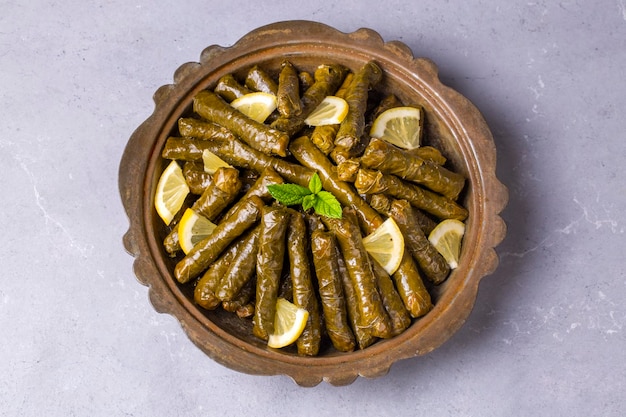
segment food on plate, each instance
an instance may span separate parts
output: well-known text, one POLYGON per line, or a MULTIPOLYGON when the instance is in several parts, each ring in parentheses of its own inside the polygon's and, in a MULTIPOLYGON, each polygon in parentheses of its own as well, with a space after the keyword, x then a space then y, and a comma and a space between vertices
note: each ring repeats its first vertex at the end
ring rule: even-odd
POLYGON ((252 334, 272 348, 288 348, 297 355, 315 356, 329 348, 347 353, 399 335, 434 308, 433 289, 445 281, 458 263, 468 210, 461 204, 466 178, 447 164, 445 153, 431 144, 425 130, 425 110, 417 103, 405 103, 395 95, 376 91, 386 75, 374 60, 353 71, 342 65, 322 63, 311 73, 284 59, 276 70, 254 65, 241 74, 224 74, 213 87, 198 92, 193 98, 190 111, 180 118, 161 151, 165 168, 155 190, 155 206, 165 225, 164 250, 170 255, 177 284, 193 289, 193 301, 206 312, 222 308, 244 322, 252 334))

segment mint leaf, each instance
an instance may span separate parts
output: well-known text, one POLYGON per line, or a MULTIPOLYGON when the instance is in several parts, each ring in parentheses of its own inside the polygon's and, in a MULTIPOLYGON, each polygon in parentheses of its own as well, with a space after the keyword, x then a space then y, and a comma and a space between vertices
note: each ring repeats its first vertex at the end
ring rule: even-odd
POLYGON ((322 191, 322 183, 320 178, 317 172, 315 172, 311 178, 309 184, 309 190, 314 194, 316 194, 322 191))
POLYGON ((306 188, 296 184, 272 184, 267 186, 269 192, 272 196, 274 198, 281 203, 287 206, 297 204, 301 204, 304 197, 312 194, 310 190, 306 188))
POLYGON ((313 203, 313 207, 316 213, 327 217, 334 218, 342 218, 342 209, 340 204, 334 196, 330 192, 324 191, 320 191, 315 194, 315 198, 313 203))
POLYGON ((286 206, 300 204, 305 211, 313 208, 317 214, 333 218, 342 218, 342 207, 336 198, 329 192, 322 190, 322 182, 316 171, 309 181, 309 188, 304 187, 296 184, 276 184, 268 185, 267 188, 272 197, 282 204, 286 206))
POLYGON ((304 197, 301 204, 302 204, 302 209, 307 210, 311 208, 314 207, 316 199, 317 196, 315 194, 311 194, 304 197))

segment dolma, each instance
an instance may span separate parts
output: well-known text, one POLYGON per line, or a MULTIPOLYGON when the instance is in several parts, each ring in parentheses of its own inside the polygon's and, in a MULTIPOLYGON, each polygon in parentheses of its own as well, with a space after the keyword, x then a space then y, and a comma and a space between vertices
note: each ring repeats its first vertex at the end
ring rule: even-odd
POLYGON ((292 117, 280 117, 271 124, 272 128, 285 132, 288 136, 293 136, 301 130, 305 125, 304 119, 317 107, 326 96, 334 94, 341 84, 348 70, 344 67, 336 64, 328 65, 323 64, 319 66, 314 73, 315 83, 305 91, 301 98, 302 110, 300 115, 292 117))
MULTIPOLYGON (((213 176, 211 182, 191 207, 196 213, 212 221, 214 221, 218 216, 235 198, 238 194, 241 187, 241 182, 239 179, 239 172, 233 168, 219 168, 213 176)), ((166 238, 164 243, 168 251, 176 247, 178 240, 178 224, 176 224, 166 238)))
POLYGON ((350 158, 343 161, 337 165, 337 175, 339 180, 349 182, 355 182, 358 172, 360 168, 360 161, 356 158, 350 158))
POLYGON ((423 316, 431 310, 433 305, 430 295, 427 290, 419 273, 417 266, 413 260, 412 256, 406 250, 399 267, 392 276, 397 291, 411 317, 416 318, 423 316))
MULTIPOLYGON (((316 126, 311 134, 311 141, 326 155, 330 154, 334 147, 334 143, 340 124, 328 125, 316 126)), ((344 98, 347 90, 353 78, 354 74, 350 72, 346 75, 342 84, 334 95, 340 98, 344 98)))
POLYGON ((227 211, 224 217, 228 217, 237 210, 239 206, 252 196, 257 196, 267 203, 271 202, 273 198, 269 192, 267 186, 273 184, 281 184, 284 182, 282 177, 276 173, 276 171, 271 167, 266 167, 258 178, 239 200, 227 211))
POLYGON ((182 250, 180 243, 178 234, 176 226, 170 233, 168 233, 164 239, 163 244, 166 251, 170 257, 176 257, 178 252, 182 250))
POLYGON ((234 138, 234 134, 224 127, 215 123, 197 119, 195 118, 180 118, 178 121, 178 129, 181 136, 200 139, 213 140, 221 139, 226 140, 230 140, 234 138))
POLYGON ((279 75, 279 79, 277 93, 277 109, 281 116, 288 118, 300 115, 302 111, 300 96, 300 89, 298 73, 294 66, 288 61, 284 61, 281 66, 281 70, 279 75))
POLYGON ((256 270, 256 303, 253 324, 253 331, 254 335, 264 340, 268 339, 269 335, 273 333, 277 299, 283 265, 285 250, 285 238, 289 217, 289 213, 286 208, 279 206, 264 206, 261 211, 261 228, 256 270))
POLYGON ((218 216, 235 198, 238 194, 242 186, 237 169, 226 167, 220 167, 213 175, 213 181, 191 207, 194 211, 212 221, 214 221, 218 216))
POLYGON ((450 268, 444 258, 434 247, 430 242, 419 224, 413 207, 405 200, 392 200, 389 204, 382 202, 380 197, 372 198, 371 203, 372 207, 393 218, 404 236, 405 246, 409 251, 418 265, 420 269, 429 280, 435 284, 439 284, 445 280, 450 272, 450 268))
POLYGON ((300 86, 300 91, 301 95, 303 93, 314 84, 315 80, 313 76, 310 72, 306 71, 302 71, 298 73, 299 82, 300 86))
POLYGON ((208 141, 189 138, 183 138, 169 137, 161 154, 168 159, 188 160, 201 160, 203 150, 207 149, 214 153, 230 165, 241 168, 252 169, 260 173, 268 167, 274 168, 277 173, 290 183, 295 183, 307 188, 313 173, 311 169, 280 158, 273 157, 254 149, 237 139, 230 140, 208 141))
POLYGON ((289 136, 285 133, 258 122, 248 117, 231 106, 222 99, 215 93, 206 90, 200 92, 194 97, 193 104, 194 111, 203 118, 211 122, 216 123, 226 128, 253 148, 268 154, 273 154, 285 157, 289 140, 289 136))
POLYGON ((360 316, 360 326, 368 329, 374 337, 389 338, 392 332, 390 320, 385 310, 378 290, 376 281, 369 258, 362 241, 362 236, 353 210, 349 208, 344 208, 342 219, 328 218, 323 219, 336 236, 350 279, 355 290, 360 316))
POLYGON ((237 314, 238 317, 243 318, 251 317, 254 313, 255 303, 254 298, 256 290, 256 280, 254 275, 244 286, 238 294, 230 301, 223 301, 222 306, 225 311, 233 312, 237 314))
POLYGON ((332 162, 312 143, 308 137, 304 136, 292 140, 289 148, 294 157, 303 165, 312 170, 317 172, 322 182, 323 188, 333 194, 344 207, 350 207, 355 210, 359 218, 363 223, 368 233, 373 231, 382 224, 383 221, 381 216, 367 204, 356 191, 351 184, 338 179, 332 162))
POLYGON ((278 90, 278 86, 272 77, 265 71, 257 65, 254 65, 248 72, 245 81, 245 86, 251 90, 276 95, 278 90))
MULTIPOLYGON (((372 207, 380 213, 383 214, 390 212, 391 206, 393 199, 383 194, 374 194, 369 197, 369 202, 372 207)), ((420 210, 414 207, 412 209, 413 214, 418 225, 425 235, 429 235, 437 224, 437 223, 420 210)))
POLYGON ((312 86, 315 82, 315 78, 313 78, 313 74, 307 71, 300 71, 298 74, 298 79, 300 83, 300 95, 301 95, 312 86))
POLYGON ((370 259, 383 305, 390 319, 392 330, 392 335, 395 336, 401 333, 409 327, 411 323, 411 318, 400 296, 397 291, 391 278, 385 269, 374 259, 370 255, 370 259))
POLYGON ((385 174, 393 174, 405 180, 411 181, 424 186, 452 200, 456 200, 459 194, 464 187, 465 181, 463 176, 422 158, 413 153, 404 151, 384 140, 373 138, 368 145, 360 159, 361 165, 365 168, 378 170, 385 174))
POLYGON ((336 241, 332 233, 318 229, 311 232, 311 249, 313 262, 318 282, 318 290, 322 307, 326 331, 335 349, 344 352, 354 351, 356 344, 348 319, 342 281, 337 261, 336 241))
POLYGON ((340 250, 339 245, 335 245, 336 255, 335 257, 342 283, 342 287, 346 304, 346 309, 349 322, 359 349, 364 349, 374 343, 378 339, 374 337, 369 329, 360 325, 360 315, 357 294, 347 269, 346 263, 340 250))
POLYGON ((439 165, 444 165, 447 160, 443 155, 437 148, 430 146, 420 146, 420 147, 404 151, 410 154, 412 154, 430 162, 439 165))
POLYGON ((260 226, 257 226, 243 238, 235 256, 232 260, 228 269, 221 279, 215 293, 217 297, 222 301, 232 301, 256 272, 256 264, 259 245, 260 230, 260 226))
POLYGON ((360 169, 354 184, 359 193, 366 194, 384 193, 400 199, 406 199, 414 206, 441 219, 453 219, 464 220, 468 214, 467 210, 452 200, 448 198, 405 181, 393 175, 384 174, 379 171, 375 171, 366 169, 360 169))
POLYGON ((242 85, 236 80, 232 74, 226 74, 219 79, 214 91, 216 93, 229 103, 236 99, 244 95, 253 92, 246 87, 242 85))
POLYGON ((212 310, 216 308, 220 305, 220 301, 217 297, 215 293, 218 286, 224 273, 228 270, 230 263, 234 257, 241 243, 235 242, 214 262, 210 266, 198 281, 194 289, 194 301, 203 308, 208 310, 212 310))
POLYGON ((369 91, 382 80, 382 70, 375 62, 369 61, 355 73, 353 80, 345 94, 345 99, 349 106, 348 114, 342 122, 335 140, 335 145, 349 150, 358 152, 358 148, 364 138, 365 120, 365 116, 369 91))
POLYGON ((241 205, 239 209, 227 218, 223 219, 209 236, 197 243, 187 255, 177 263, 174 272, 177 279, 180 283, 185 283, 196 277, 218 258, 219 256, 230 243, 242 234, 258 221, 262 207, 266 204, 258 197, 254 196, 246 200, 245 204, 241 205))
POLYGON ((183 166, 183 176, 190 189, 190 192, 195 195, 201 195, 212 181, 212 175, 206 172, 203 165, 200 161, 186 161, 183 166))
POLYGON ((320 348, 322 328, 319 305, 314 287, 310 260, 308 254, 309 248, 307 227, 302 213, 293 210, 289 210, 291 214, 287 231, 287 249, 290 275, 292 283, 293 299, 295 305, 308 311, 309 315, 304 330, 296 342, 298 354, 308 356, 314 356, 318 354, 320 348))
POLYGON ((190 208, 193 202, 193 198, 188 195, 183 204, 179 210, 175 215, 170 223, 169 228, 169 232, 164 239, 163 244, 166 251, 170 257, 176 257, 178 253, 181 249, 177 231, 178 229, 178 225, 183 215, 187 208, 190 208))

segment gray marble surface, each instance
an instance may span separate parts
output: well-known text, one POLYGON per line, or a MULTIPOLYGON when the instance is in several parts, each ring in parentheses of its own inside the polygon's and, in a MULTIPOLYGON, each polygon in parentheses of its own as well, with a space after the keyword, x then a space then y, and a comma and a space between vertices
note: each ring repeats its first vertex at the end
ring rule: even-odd
POLYGON ((270 2, 144 1, 3 1, 0 16, 0 140, 2 245, 0 299, 0 416, 167 416, 234 415, 523 416, 619 416, 626 407, 626 279, 623 257, 626 222, 625 134, 626 1, 424 1, 270 2), (133 277, 132 258, 122 248, 121 237, 129 226, 118 194, 117 177, 120 158, 131 132, 153 111, 152 95, 159 86, 172 82, 174 70, 187 61, 198 61, 201 50, 212 44, 230 46, 251 29, 272 22, 295 19, 317 20, 349 33, 363 26, 377 30, 385 40, 399 40, 438 64, 442 80, 469 98, 481 110, 493 132, 498 152, 498 176, 510 189, 510 203, 502 214, 509 226, 507 238, 499 247, 500 267, 481 284, 475 308, 464 326, 446 344, 428 355, 396 363, 386 377, 360 380, 339 389, 324 383, 304 390, 285 377, 257 377, 230 371, 205 356, 189 341, 175 318, 154 312, 144 287, 133 277))

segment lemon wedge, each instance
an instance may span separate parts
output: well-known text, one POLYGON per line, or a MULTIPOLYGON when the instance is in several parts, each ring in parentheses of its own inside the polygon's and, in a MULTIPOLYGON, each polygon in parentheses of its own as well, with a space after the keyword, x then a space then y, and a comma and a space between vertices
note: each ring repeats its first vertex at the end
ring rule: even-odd
POLYGON ((465 230, 465 224, 459 220, 453 219, 447 219, 439 223, 431 232, 428 237, 428 238, 431 243, 444 258, 447 262, 451 269, 457 268, 460 254, 461 243, 465 230))
POLYGON ((158 182, 155 194, 155 209, 166 225, 170 224, 173 218, 182 206, 190 190, 184 178, 182 170, 176 161, 171 161, 161 175, 158 182))
POLYGON ((393 218, 389 218, 373 232, 363 239, 363 243, 368 253, 391 275, 397 270, 402 260, 404 253, 404 238, 399 228, 393 218))
POLYGON ((342 98, 334 96, 326 96, 320 103, 308 116, 305 120, 305 123, 309 126, 319 126, 337 124, 341 123, 346 116, 348 112, 349 107, 346 101, 342 98))
POLYGON ((190 252, 194 245, 211 234, 215 228, 217 226, 206 218, 198 214, 192 209, 188 208, 185 211, 178 225, 178 235, 181 248, 186 255, 190 252))
POLYGON ((207 149, 202 151, 202 156, 204 171, 212 175, 221 167, 230 167, 230 165, 223 160, 214 153, 207 149))
POLYGON ((252 92, 244 95, 234 100, 229 104, 233 107, 252 119, 262 124, 267 118, 277 107, 277 100, 276 96, 270 93, 260 92, 252 92))
POLYGON ((268 346, 272 348, 281 348, 289 345, 296 341, 302 333, 307 322, 309 314, 306 309, 300 308, 283 298, 278 298, 276 305, 276 312, 274 322, 274 333, 269 335, 268 346))
POLYGON ((373 122, 370 132, 370 136, 374 138, 378 138, 404 149, 414 149, 420 147, 422 133, 423 119, 423 111, 421 107, 412 107, 404 106, 389 109, 380 114, 373 122))

